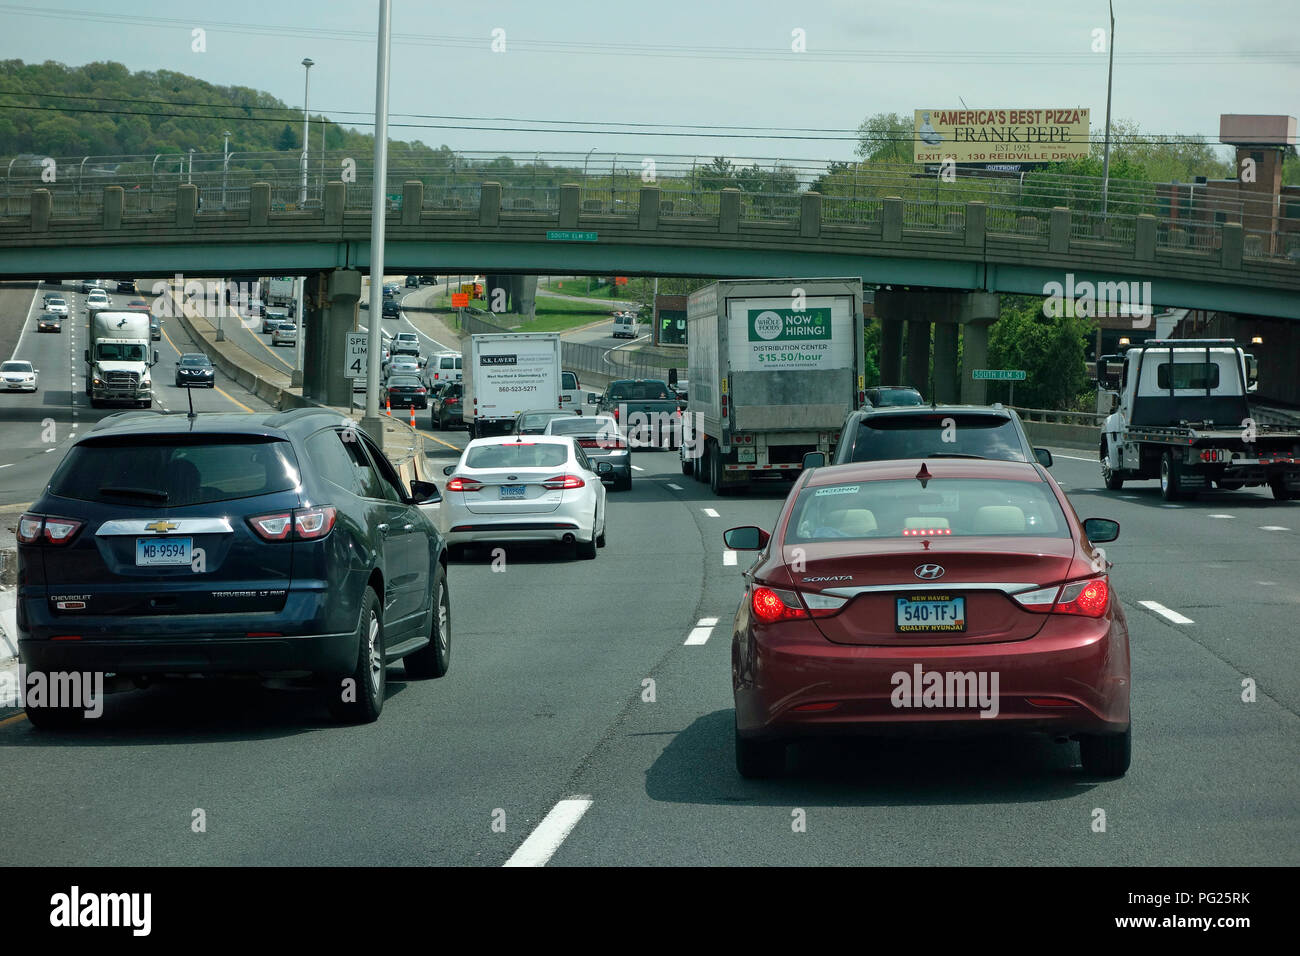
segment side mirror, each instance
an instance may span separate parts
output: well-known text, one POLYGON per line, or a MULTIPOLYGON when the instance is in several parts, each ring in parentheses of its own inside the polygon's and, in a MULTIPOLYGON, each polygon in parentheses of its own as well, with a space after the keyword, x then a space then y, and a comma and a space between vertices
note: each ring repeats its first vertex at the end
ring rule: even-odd
POLYGON ((804 470, 825 466, 825 453, 818 451, 816 452, 808 452, 803 455, 802 466, 804 470))
POLYGON ((1037 460, 1044 468, 1051 468, 1053 464, 1053 457, 1049 449, 1043 448, 1034 448, 1034 453, 1037 460))
POLYGON ((587 404, 592 405, 599 405, 599 396, 592 394, 588 394, 587 399, 587 404))
POLYGON ((726 530, 723 535, 724 541, 728 548, 732 550, 760 550, 765 547, 770 539, 770 535, 762 529, 755 526, 742 526, 726 530))
POLYGON ((671 386, 676 386, 678 379, 677 368, 670 368, 668 375, 668 384, 671 386))
POLYGON ((612 473, 613 467, 611 463, 607 461, 602 461, 597 463, 596 468, 596 473, 602 475, 612 473))
POLYGON ((1089 518, 1084 520, 1084 532, 1089 541, 1095 544, 1110 542, 1118 538, 1120 530, 1119 522, 1110 519, 1100 518, 1089 518))
POLYGON ((86 362, 90 362, 90 350, 86 348, 83 352, 83 360, 86 362))
POLYGON ((152 365, 155 365, 159 363, 159 353, 157 349, 153 351, 152 365))
POLYGON ((443 473, 446 476, 451 476, 455 471, 457 466, 455 464, 444 466, 443 473))
POLYGON ((417 504, 436 503, 441 501, 441 495, 435 483, 415 479, 411 479, 410 484, 413 502, 417 504))

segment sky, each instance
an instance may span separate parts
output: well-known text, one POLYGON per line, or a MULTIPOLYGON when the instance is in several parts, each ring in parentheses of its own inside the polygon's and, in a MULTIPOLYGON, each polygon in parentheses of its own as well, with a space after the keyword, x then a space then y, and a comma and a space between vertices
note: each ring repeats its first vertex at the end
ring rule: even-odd
MULTIPOLYGON (((471 151, 592 153, 594 163, 614 156, 723 155, 741 159, 851 159, 856 141, 852 131, 870 114, 920 109, 1089 107, 1095 128, 1105 120, 1107 58, 1094 33, 1107 27, 1106 0, 798 0, 662 0, 657 4, 577 0, 480 0, 473 4, 392 0, 390 136, 471 151), (665 124, 650 132, 615 135, 616 123, 665 124), (500 131, 509 117, 546 131, 500 131), (469 119, 414 118, 397 114, 455 116, 469 119), (726 138, 722 126, 742 127, 726 138)), ((378 0, 222 0, 39 0, 39 4, 0 4, 0 58, 77 65, 103 60, 119 61, 133 71, 169 69, 213 82, 254 87, 301 108, 305 57, 312 57, 310 109, 369 133, 375 105, 378 0), (195 30, 201 30, 205 49, 195 50, 195 30)), ((1116 0, 1113 117, 1136 121, 1146 133, 1217 135, 1220 112, 1300 114, 1300 1, 1256 0, 1245 6, 1217 0, 1116 0)), ((221 151, 221 142, 195 148, 221 151)))

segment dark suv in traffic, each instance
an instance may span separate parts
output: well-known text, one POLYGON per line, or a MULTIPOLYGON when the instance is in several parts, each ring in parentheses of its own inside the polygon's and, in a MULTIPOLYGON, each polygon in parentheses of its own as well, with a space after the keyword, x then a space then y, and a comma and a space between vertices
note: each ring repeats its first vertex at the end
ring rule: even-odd
POLYGON ((1048 468, 1053 463, 1050 450, 1032 447, 1019 416, 1014 410, 996 404, 991 406, 951 405, 898 406, 861 409, 850 413, 843 426, 830 464, 916 458, 969 457, 1011 461, 1037 461, 1048 468))
MULTIPOLYGON (((440 500, 436 485, 415 480, 403 487, 397 471, 371 440, 336 412, 312 408, 265 414, 170 414, 135 412, 107 417, 73 444, 42 494, 19 519, 17 621, 20 657, 29 673, 106 673, 143 685, 168 675, 310 676, 322 689, 330 712, 343 721, 373 721, 383 708, 386 666, 401 657, 411 678, 441 677, 450 665, 450 613, 444 540, 418 505, 440 500)), ((36 727, 66 726, 82 719, 79 709, 29 705, 28 716, 36 727)))

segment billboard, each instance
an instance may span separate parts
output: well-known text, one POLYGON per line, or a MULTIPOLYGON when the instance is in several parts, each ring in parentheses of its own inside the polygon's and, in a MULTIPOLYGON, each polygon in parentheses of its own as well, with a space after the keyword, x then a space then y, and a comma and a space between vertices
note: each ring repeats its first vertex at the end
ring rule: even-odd
POLYGON ((790 308, 790 299, 739 298, 728 300, 730 365, 733 371, 756 371, 802 369, 822 370, 852 367, 854 362, 853 336, 854 326, 850 299, 835 297, 809 297, 805 308, 798 310, 790 308))
POLYGON ((947 160, 959 163, 991 163, 996 164, 1049 162, 1087 157, 1089 153, 1089 109, 928 109, 914 111, 914 163, 942 163, 947 160))

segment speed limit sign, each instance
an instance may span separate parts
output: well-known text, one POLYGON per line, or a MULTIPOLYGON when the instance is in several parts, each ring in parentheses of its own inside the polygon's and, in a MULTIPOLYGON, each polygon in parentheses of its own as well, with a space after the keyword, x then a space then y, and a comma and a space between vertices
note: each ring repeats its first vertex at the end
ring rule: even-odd
POLYGON ((344 377, 352 379, 367 377, 368 369, 368 350, 369 332, 348 332, 346 336, 345 367, 344 377))

